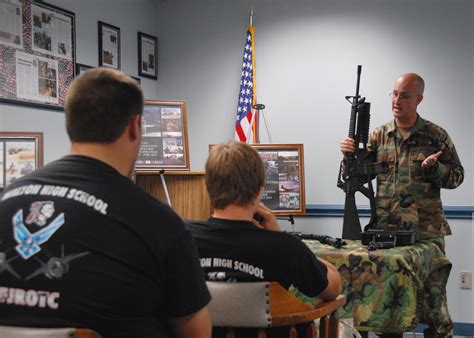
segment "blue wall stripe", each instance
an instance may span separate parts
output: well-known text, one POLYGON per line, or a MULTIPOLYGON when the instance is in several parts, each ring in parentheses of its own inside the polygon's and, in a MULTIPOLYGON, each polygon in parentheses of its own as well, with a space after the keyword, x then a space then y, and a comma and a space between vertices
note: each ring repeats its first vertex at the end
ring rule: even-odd
MULTIPOLYGON (((344 213, 344 205, 324 204, 307 204, 306 207, 306 216, 313 217, 343 217, 344 213)), ((444 211, 447 217, 453 219, 471 219, 474 212, 474 206, 444 206, 444 211)), ((370 211, 369 206, 360 206, 358 208, 359 216, 364 217, 370 217, 370 211)))
MULTIPOLYGON (((454 336, 466 337, 470 337, 474 336, 474 324, 470 323, 465 323, 455 322, 454 324, 454 328, 453 330, 454 336)), ((415 331, 419 333, 424 331, 423 330, 428 327, 428 325, 424 324, 418 324, 415 331)))

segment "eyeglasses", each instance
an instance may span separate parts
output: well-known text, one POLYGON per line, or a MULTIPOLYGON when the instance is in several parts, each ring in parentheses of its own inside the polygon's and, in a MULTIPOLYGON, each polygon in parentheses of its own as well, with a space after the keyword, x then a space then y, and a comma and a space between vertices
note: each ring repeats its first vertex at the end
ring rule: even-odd
POLYGON ((401 92, 403 93, 391 92, 390 91, 389 96, 393 99, 398 97, 401 100, 407 100, 411 98, 413 96, 406 94, 408 93, 401 92))

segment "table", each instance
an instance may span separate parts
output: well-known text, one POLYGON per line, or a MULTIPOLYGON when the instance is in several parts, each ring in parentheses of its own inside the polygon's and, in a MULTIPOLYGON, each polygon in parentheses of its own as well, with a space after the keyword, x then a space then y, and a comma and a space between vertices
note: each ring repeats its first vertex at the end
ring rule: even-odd
POLYGON ((339 310, 339 318, 353 318, 355 328, 361 331, 384 332, 398 332, 413 331, 418 323, 426 323, 434 320, 438 324, 443 325, 450 320, 447 310, 447 303, 444 297, 438 297, 440 291, 445 289, 452 265, 441 249, 444 245, 443 239, 434 239, 429 241, 421 241, 415 245, 381 250, 369 251, 358 241, 346 241, 347 245, 340 249, 312 240, 304 240, 305 244, 318 256, 332 263, 338 268, 343 280, 343 292, 347 298, 347 304, 339 310))

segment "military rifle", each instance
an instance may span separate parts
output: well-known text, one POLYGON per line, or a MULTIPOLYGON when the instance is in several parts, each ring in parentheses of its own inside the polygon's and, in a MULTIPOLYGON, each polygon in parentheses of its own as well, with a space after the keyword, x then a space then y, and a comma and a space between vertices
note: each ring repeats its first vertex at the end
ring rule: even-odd
POLYGON ((298 232, 290 232, 288 233, 302 240, 316 240, 323 244, 325 244, 333 246, 338 249, 346 245, 346 242, 344 241, 340 238, 336 238, 329 236, 325 235, 307 234, 302 233, 298 232))
POLYGON ((348 137, 355 141, 356 150, 352 153, 346 154, 341 162, 338 178, 337 186, 345 192, 345 202, 342 239, 361 240, 361 227, 355 199, 355 193, 359 192, 369 199, 371 212, 370 220, 365 229, 374 228, 377 218, 376 213, 374 192, 372 182, 377 173, 388 171, 387 164, 382 162, 375 163, 374 154, 368 152, 367 147, 369 131, 370 117, 370 103, 365 101, 365 97, 360 97, 359 92, 361 71, 362 67, 358 64, 357 73, 357 79, 355 96, 346 96, 345 98, 351 105, 351 112, 348 137))

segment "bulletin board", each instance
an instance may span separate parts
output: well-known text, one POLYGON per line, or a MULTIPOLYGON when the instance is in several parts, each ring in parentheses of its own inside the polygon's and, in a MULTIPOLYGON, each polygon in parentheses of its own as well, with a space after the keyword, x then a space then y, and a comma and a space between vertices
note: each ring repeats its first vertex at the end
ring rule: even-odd
POLYGON ((0 0, 0 102, 40 107, 59 110, 63 109, 68 87, 74 77, 75 67, 75 17, 74 13, 46 3, 27 0, 0 0))

